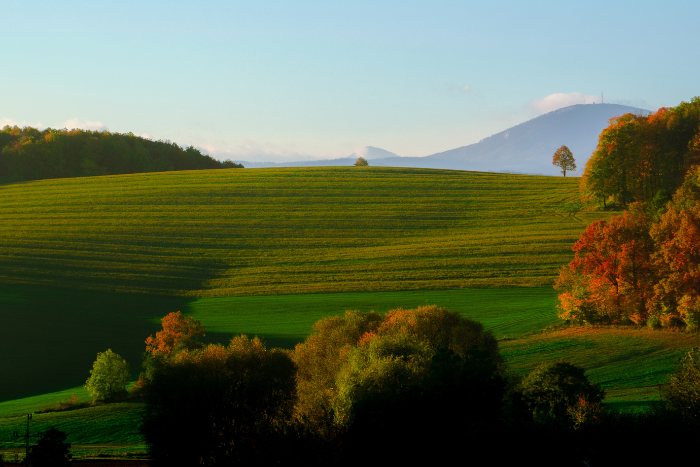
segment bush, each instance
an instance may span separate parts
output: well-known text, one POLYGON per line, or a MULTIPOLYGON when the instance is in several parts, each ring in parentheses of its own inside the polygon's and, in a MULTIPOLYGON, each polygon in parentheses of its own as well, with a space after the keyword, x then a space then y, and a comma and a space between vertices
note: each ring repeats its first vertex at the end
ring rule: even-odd
POLYGON ((123 358, 109 349, 106 352, 98 353, 97 358, 90 373, 91 375, 86 382, 85 387, 94 401, 109 399, 121 393, 125 393, 125 389, 130 380, 130 371, 129 366, 123 358))
POLYGON ((70 450, 71 444, 66 442, 67 435, 51 426, 47 431, 44 432, 36 445, 31 447, 29 454, 27 458, 27 463, 37 467, 45 466, 50 467, 67 466, 72 465, 70 461, 72 457, 70 450))
POLYGON ((686 353, 686 355, 680 360, 674 373, 670 378, 670 384, 661 387, 662 398, 670 410, 681 415, 685 420, 696 422, 700 422, 700 348, 696 347, 686 353))
POLYGON ((149 447, 153 465, 212 465, 240 463, 246 464, 271 462, 276 456, 282 457, 287 453, 278 445, 284 437, 285 423, 290 417, 293 405, 295 368, 286 352, 279 350, 268 350, 260 340, 242 336, 232 339, 229 346, 211 345, 203 349, 185 350, 155 369, 148 387, 145 418, 142 429, 149 447))
POLYGON ((519 387, 525 401, 529 407, 535 421, 541 423, 552 423, 576 428, 597 415, 600 410, 600 404, 605 393, 600 386, 590 382, 585 374, 585 370, 566 361, 542 364, 525 377, 519 387))
POLYGON ((462 445, 464 437, 475 445, 500 423, 504 384, 499 368, 501 363, 496 340, 481 325, 458 314, 435 306, 426 306, 411 310, 394 310, 383 316, 373 312, 365 314, 349 311, 342 317, 328 318, 317 323, 307 341, 296 347, 294 357, 299 369, 297 380, 298 393, 297 414, 329 433, 339 430, 344 434, 345 454, 351 463, 358 462, 367 456, 385 456, 394 461, 405 454, 407 460, 419 454, 428 456, 432 444, 453 441, 462 445))

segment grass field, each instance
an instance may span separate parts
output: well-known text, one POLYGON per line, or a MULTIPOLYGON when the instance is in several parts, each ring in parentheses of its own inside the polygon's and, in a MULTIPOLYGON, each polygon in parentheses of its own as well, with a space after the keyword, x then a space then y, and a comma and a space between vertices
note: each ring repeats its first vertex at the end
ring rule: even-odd
POLYGON ((235 334, 259 335, 268 345, 291 348, 306 337, 317 320, 325 316, 341 314, 348 309, 384 312, 397 307, 412 307, 428 303, 436 303, 483 322, 500 336, 516 336, 548 326, 558 321, 554 309, 556 296, 552 288, 471 289, 419 291, 345 293, 187 299, 107 292, 72 291, 42 287, 0 285, 0 317, 4 325, 0 329, 0 375, 4 376, 0 389, 0 401, 32 396, 57 391, 84 383, 97 353, 110 348, 124 357, 130 363, 134 377, 140 370, 141 353, 145 350, 144 340, 160 328, 160 318, 171 312, 180 310, 202 321, 209 341, 225 343, 235 334))
POLYGON ((578 218, 561 213, 560 207, 577 201, 578 178, 568 178, 421 169, 339 167, 197 171, 50 180, 0 186, 0 283, 43 285, 68 288, 201 297, 355 291, 383 291, 550 284, 559 267, 568 261, 572 244, 589 221, 600 218, 601 213, 579 213, 578 218))
MULTIPOLYGON (((588 223, 608 215, 597 211, 568 215, 561 207, 577 202, 578 179, 435 170, 355 167, 201 171, 52 180, 0 186, 0 443, 0 452, 18 452, 17 440, 9 439, 26 413, 71 397, 88 398, 82 387, 97 353, 110 348, 131 363, 133 376, 138 374, 145 338, 156 331, 161 317, 178 309, 203 321, 209 342, 226 342, 235 334, 259 335, 271 346, 292 347, 309 333, 313 322, 351 309, 385 311, 436 303, 484 323, 496 335, 510 369, 522 375, 543 361, 566 358, 587 368, 589 376, 608 390, 607 402, 626 409, 643 408, 658 398, 658 388, 683 350, 699 342, 690 334, 615 328, 557 329, 556 293, 550 286, 559 268, 571 260, 571 246, 588 223)), ((144 452, 137 428, 141 403, 121 403, 66 412, 41 414, 32 421, 37 431, 52 423, 69 432, 69 440, 80 454, 144 452)))

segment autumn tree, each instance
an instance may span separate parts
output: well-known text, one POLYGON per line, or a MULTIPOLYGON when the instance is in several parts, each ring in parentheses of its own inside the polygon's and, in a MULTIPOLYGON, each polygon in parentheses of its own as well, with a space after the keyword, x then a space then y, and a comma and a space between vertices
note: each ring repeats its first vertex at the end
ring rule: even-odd
POLYGON ((572 248, 575 253, 575 257, 568 266, 563 268, 555 285, 562 292, 559 296, 559 317, 576 322, 599 322, 620 323, 628 319, 640 324, 647 321, 647 304, 652 294, 654 272, 651 260, 653 245, 649 232, 649 220, 641 205, 635 205, 628 211, 624 212, 622 216, 613 216, 609 222, 602 220, 590 224, 572 248))
POLYGON ((97 358, 93 365, 93 369, 90 372, 90 376, 86 382, 85 387, 90 395, 95 401, 109 399, 120 393, 125 392, 125 389, 130 380, 130 372, 129 365, 122 357, 108 349, 107 351, 98 353, 97 358))
POLYGON ((553 165, 559 167, 562 171, 564 177, 566 176, 566 172, 576 170, 575 160, 572 153, 568 147, 563 145, 553 154, 553 165))
POLYGON ((153 355, 169 355, 184 350, 190 350, 201 346, 200 338, 205 336, 204 328, 201 324, 200 320, 196 320, 191 317, 184 317, 180 311, 170 313, 161 320, 163 330, 157 332, 155 337, 149 336, 146 340, 146 351, 153 355))
POLYGON ((655 324, 666 325, 683 325, 692 330, 700 328, 700 247, 700 173, 700 167, 696 167, 688 173, 686 180, 676 193, 666 212, 661 215, 659 222, 653 225, 650 233, 656 245, 656 251, 654 255, 654 265, 659 275, 659 280, 654 289, 654 295, 649 308, 655 324))
POLYGON ((360 157, 355 161, 354 166, 368 166, 369 164, 368 160, 363 157, 360 157))
POLYGON ((186 349, 156 368, 149 383, 142 431, 149 446, 152 465, 271 465, 288 459, 289 452, 279 444, 284 435, 285 424, 290 418, 294 400, 295 367, 287 352, 268 348, 257 338, 250 339, 244 335, 232 339, 228 346, 212 345, 197 349, 186 349))
POLYGON ((610 197, 623 206, 633 202, 649 202, 661 191, 672 194, 682 184, 686 173, 694 165, 700 163, 700 98, 696 97, 689 103, 683 102, 675 108, 662 108, 649 115, 627 114, 612 118, 608 126, 600 134, 597 147, 586 165, 582 180, 584 196, 600 199, 604 202, 610 197))

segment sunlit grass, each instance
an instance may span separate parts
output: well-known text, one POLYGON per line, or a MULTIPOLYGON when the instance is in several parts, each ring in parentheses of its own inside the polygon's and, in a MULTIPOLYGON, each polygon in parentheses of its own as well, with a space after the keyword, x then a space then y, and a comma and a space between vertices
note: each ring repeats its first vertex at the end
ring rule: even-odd
POLYGON ((578 180, 570 178, 420 169, 342 167, 195 171, 52 180, 0 186, 0 282, 102 290, 197 296, 267 295, 272 294, 412 290, 550 284, 560 266, 570 258, 570 246, 590 220, 601 218, 601 213, 579 213, 578 218, 562 214, 559 207, 578 200, 578 180))

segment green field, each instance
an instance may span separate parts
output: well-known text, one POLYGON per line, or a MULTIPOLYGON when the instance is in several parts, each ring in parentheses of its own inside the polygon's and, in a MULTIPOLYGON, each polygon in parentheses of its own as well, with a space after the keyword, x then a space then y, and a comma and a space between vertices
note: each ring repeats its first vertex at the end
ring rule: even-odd
MULTIPOLYGON (((209 342, 226 342, 235 334, 259 335, 271 346, 291 348, 307 336, 316 320, 352 309, 384 311, 434 303, 480 321, 497 336, 510 370, 523 374, 542 362, 565 357, 587 368, 590 376, 608 391, 607 403, 626 408, 644 407, 658 398, 658 389, 684 349, 699 342, 694 335, 629 329, 560 328, 552 282, 559 268, 571 260, 571 246, 589 222, 609 216, 596 210, 569 215, 564 208, 578 201, 578 179, 440 170, 350 167, 196 171, 51 180, 0 186, 0 443, 0 452, 14 453, 19 447, 11 435, 22 423, 22 415, 67 399, 72 394, 87 399, 83 385, 97 352, 110 348, 127 359, 136 377, 146 337, 158 330, 160 317, 177 310, 203 321, 209 342)), ((122 403, 65 412, 36 415, 32 423, 38 431, 52 423, 66 431, 80 454, 144 452, 136 427, 142 403, 122 403)))
POLYGON ((353 291, 384 291, 550 284, 557 270, 570 257, 570 247, 588 222, 600 217, 600 213, 580 213, 577 218, 561 213, 560 206, 577 201, 578 179, 570 178, 420 169, 342 167, 193 171, 49 180, 0 186, 0 283, 42 285, 68 288, 188 296, 231 296, 353 291))

